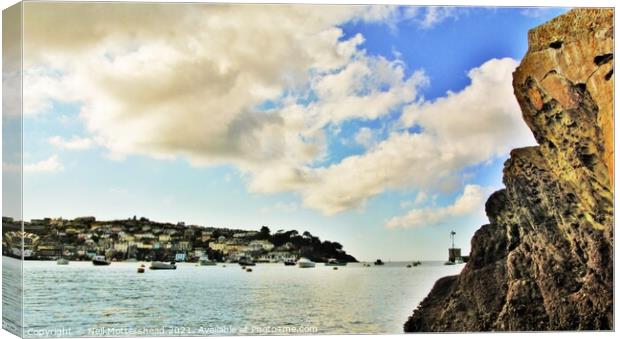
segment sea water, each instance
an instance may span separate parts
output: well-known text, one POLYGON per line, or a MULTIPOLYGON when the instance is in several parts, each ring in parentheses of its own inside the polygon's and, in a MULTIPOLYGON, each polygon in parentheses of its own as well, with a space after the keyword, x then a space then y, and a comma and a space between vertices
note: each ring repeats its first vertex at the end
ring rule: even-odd
MULTIPOLYGON (((75 336, 176 336, 282 334, 363 334, 402 333, 403 324, 416 306, 429 292, 436 280, 444 276, 458 274, 464 265, 445 266, 440 262, 424 262, 419 266, 408 268, 404 262, 389 262, 382 266, 352 264, 336 269, 318 263, 315 268, 301 268, 279 264, 256 264, 249 273, 236 264, 219 264, 215 266, 200 266, 190 263, 179 263, 176 270, 149 270, 139 275, 136 268, 143 263, 114 262, 109 266, 94 266, 89 262, 73 262, 65 266, 49 261, 24 261, 23 266, 23 289, 24 335, 28 337, 75 336)), ((19 265, 19 261, 3 256, 3 267, 19 265)))

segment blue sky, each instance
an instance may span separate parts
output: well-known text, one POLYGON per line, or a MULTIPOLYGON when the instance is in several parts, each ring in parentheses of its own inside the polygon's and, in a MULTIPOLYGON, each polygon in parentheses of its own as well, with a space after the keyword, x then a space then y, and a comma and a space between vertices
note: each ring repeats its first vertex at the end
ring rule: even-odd
MULTIPOLYGON (((264 27, 233 7, 226 17, 241 22, 242 34, 259 33, 238 46, 232 40, 216 55, 219 37, 231 33, 226 27, 217 32, 190 20, 171 24, 182 36, 172 39, 149 21, 127 26, 118 23, 101 37, 89 31, 89 8, 79 7, 48 12, 53 16, 81 14, 85 21, 67 23, 85 25, 82 33, 48 32, 28 20, 28 13, 44 8, 26 7, 26 26, 31 25, 33 46, 26 46, 26 88, 32 87, 33 96, 26 99, 24 125, 24 218, 93 216, 104 219, 144 216, 154 220, 251 229, 259 228, 307 230, 321 238, 341 242, 347 251, 362 260, 446 259, 450 229, 457 231, 457 243, 467 253, 471 236, 485 220, 482 209, 487 196, 501 185, 501 170, 510 148, 532 143, 510 91, 510 73, 527 50, 527 30, 562 13, 567 9, 526 10, 522 8, 443 8, 427 9, 387 8, 349 13, 346 8, 327 19, 307 8, 273 13, 291 21, 310 18, 300 33, 283 22, 282 28, 264 27), (33 44, 63 33, 66 38, 55 53, 33 44), (246 51, 266 48, 270 48, 255 54, 246 51)), ((110 22, 128 9, 108 6, 110 22)), ((252 8, 252 19, 273 9, 252 8)), ((181 9, 170 17, 189 15, 181 9)))

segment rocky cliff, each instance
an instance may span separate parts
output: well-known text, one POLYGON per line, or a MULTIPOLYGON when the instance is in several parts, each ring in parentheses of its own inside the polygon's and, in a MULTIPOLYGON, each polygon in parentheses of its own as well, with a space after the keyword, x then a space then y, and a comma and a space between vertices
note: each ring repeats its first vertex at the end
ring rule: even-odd
POLYGON ((489 224, 482 226, 473 237, 470 260, 459 275, 441 279, 405 324, 404 331, 447 331, 613 329, 613 87, 613 9, 578 9, 573 10, 530 31, 528 52, 513 75, 514 92, 522 110, 524 119, 540 146, 512 150, 504 168, 504 189, 493 193, 486 203, 489 224))

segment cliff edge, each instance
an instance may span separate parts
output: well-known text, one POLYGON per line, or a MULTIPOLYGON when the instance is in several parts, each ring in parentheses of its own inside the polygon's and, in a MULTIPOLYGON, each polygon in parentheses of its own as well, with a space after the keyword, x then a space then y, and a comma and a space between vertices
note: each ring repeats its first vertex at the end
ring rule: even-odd
POLYGON ((575 9, 530 31, 528 36, 529 50, 513 75, 513 87, 525 120, 540 146, 514 149, 505 163, 503 177, 505 188, 492 194, 485 205, 489 222, 476 232, 471 243, 470 260, 459 275, 440 279, 404 325, 405 332, 465 331, 584 330, 613 329, 613 147, 613 47, 613 9, 575 9))

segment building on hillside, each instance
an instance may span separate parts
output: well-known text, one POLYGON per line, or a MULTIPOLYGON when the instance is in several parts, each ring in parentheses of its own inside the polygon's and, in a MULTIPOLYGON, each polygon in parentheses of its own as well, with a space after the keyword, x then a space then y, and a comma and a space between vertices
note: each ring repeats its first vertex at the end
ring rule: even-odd
POLYGON ((186 253, 181 252, 177 252, 175 255, 175 259, 173 259, 177 262, 183 262, 185 261, 187 257, 186 253))

